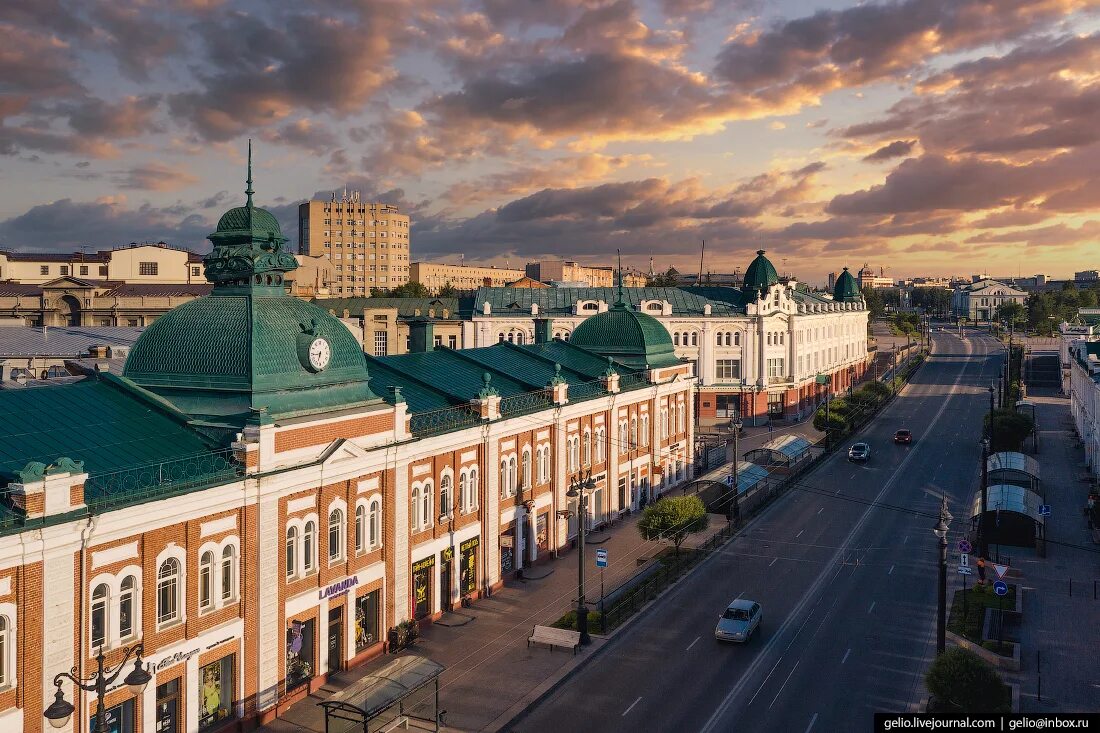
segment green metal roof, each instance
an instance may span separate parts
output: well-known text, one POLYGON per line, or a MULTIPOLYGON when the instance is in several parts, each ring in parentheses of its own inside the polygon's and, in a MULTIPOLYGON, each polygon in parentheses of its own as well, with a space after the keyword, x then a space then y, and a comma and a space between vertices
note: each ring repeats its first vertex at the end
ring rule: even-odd
POLYGON ((834 287, 833 296, 835 301, 842 302, 858 301, 861 297, 861 293, 856 279, 852 276, 847 267, 844 267, 842 272, 837 278, 834 287))
POLYGON ((211 451, 216 446, 181 421, 152 403, 139 399, 124 387, 106 380, 89 378, 78 382, 34 389, 0 391, 0 413, 32 418, 0 421, 0 482, 17 481, 16 474, 33 461, 50 465, 62 456, 84 462, 84 470, 93 475, 116 471, 132 466, 160 462, 211 451))
POLYGON ((778 274, 770 260, 765 257, 765 250, 758 250, 756 258, 751 262, 746 271, 743 282, 743 291, 750 300, 756 300, 762 292, 766 291, 769 287, 779 282, 778 274))
POLYGON ((453 297, 418 298, 382 297, 374 298, 360 297, 351 297, 347 298, 319 298, 312 301, 314 305, 341 317, 345 310, 352 316, 361 316, 366 309, 388 308, 397 308, 399 318, 429 318, 455 320, 460 319, 460 299, 453 297), (429 316, 433 311, 435 316, 429 316))
MULTIPOLYGON (((475 314, 482 314, 485 302, 490 305, 491 313, 493 317, 512 315, 531 317, 531 304, 538 304, 540 315, 573 315, 575 303, 582 300, 602 301, 606 303, 616 303, 619 297, 619 289, 614 287, 491 288, 483 287, 478 289, 474 304, 475 314)), ((710 300, 695 289, 656 287, 624 288, 620 290, 623 302, 636 310, 642 301, 668 301, 672 307, 672 313, 677 316, 702 315, 709 303, 713 315, 732 315, 739 312, 735 302, 710 300)))
MULTIPOLYGON (((731 306, 739 313, 744 313, 745 296, 739 288, 715 285, 692 285, 678 288, 684 291, 704 298, 714 303, 731 306)), ((716 312, 712 307, 712 313, 716 312)), ((725 315, 724 311, 721 315, 725 315)))
POLYGON ((637 369, 667 367, 681 363, 675 354, 675 348, 669 333, 656 318, 630 309, 619 303, 605 312, 587 318, 575 329, 570 339, 572 344, 623 363, 637 369))

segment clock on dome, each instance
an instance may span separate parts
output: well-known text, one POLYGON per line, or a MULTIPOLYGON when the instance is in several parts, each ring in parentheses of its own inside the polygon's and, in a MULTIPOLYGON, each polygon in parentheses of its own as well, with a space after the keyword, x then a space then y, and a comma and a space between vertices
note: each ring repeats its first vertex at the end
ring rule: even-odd
POLYGON ((308 362, 307 367, 316 372, 319 372, 326 368, 331 358, 331 348, 327 340, 322 337, 316 337, 309 344, 307 352, 308 362))

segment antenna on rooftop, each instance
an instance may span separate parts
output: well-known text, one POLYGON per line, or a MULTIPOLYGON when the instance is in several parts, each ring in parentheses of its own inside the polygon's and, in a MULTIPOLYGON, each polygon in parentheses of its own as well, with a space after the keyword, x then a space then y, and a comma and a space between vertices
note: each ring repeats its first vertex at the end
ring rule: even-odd
POLYGON ((704 268, 705 239, 702 239, 701 242, 700 261, 699 270, 697 278, 698 282, 702 280, 704 268))

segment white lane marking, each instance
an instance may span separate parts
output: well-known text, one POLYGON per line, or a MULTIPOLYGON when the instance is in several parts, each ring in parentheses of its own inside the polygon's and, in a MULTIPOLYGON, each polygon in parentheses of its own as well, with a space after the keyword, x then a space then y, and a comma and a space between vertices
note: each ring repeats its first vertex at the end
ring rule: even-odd
POLYGON ((796 539, 802 535, 804 531, 804 530, 805 529, 801 530, 796 535, 796 539))
POLYGON ((873 610, 877 602, 873 601, 868 610, 868 613, 871 613, 873 610))
POLYGON ((842 659, 841 664, 842 665, 845 663, 850 654, 852 648, 848 648, 845 654, 842 659))
POLYGON ((643 698, 639 696, 622 714, 622 717, 625 717, 643 698))
POLYGON ((739 593, 735 600, 737 600, 741 599, 744 595, 744 591, 741 591, 743 592, 739 593))
POLYGON ((778 560, 779 558, 777 557, 772 560, 772 561, 769 565, 769 567, 773 566, 778 560))
POLYGON ((688 646, 685 650, 685 651, 689 651, 701 638, 701 636, 699 636, 692 642, 688 646))
POLYGON ((817 513, 818 515, 822 513, 824 508, 825 507, 820 507, 817 513))
POLYGON ((910 536, 906 535, 903 540, 903 544, 906 544, 910 536))
POLYGON ((888 575, 891 575, 895 568, 895 565, 891 565, 891 566, 888 572, 888 575))
MULTIPOLYGON (((719 722, 752 679, 758 679, 757 669, 764 664, 768 653, 780 643, 786 630, 797 622, 796 618, 807 607, 826 581, 832 569, 848 551, 848 546, 867 522, 872 508, 882 500, 902 472, 924 444, 920 443, 917 450, 908 452, 865 511, 851 528, 832 558, 826 563, 817 578, 807 587, 805 592, 748 667, 732 687, 707 721, 701 728, 701 733, 709 733, 716 730, 719 722)), ((933 429, 952 400, 966 373, 965 363, 953 382, 947 395, 928 424, 933 429)), ((792 646, 798 634, 808 621, 808 617, 801 624, 787 647, 792 646)), ((963 345, 967 355, 972 355, 972 346, 969 340, 964 340, 963 345)))
POLYGON ((801 660, 800 659, 796 661, 788 675, 785 679, 779 690, 769 705, 768 709, 770 710, 775 704, 785 688, 786 685, 789 681, 801 660))
POLYGON ((804 733, 808 733, 813 727, 818 717, 818 713, 815 712, 812 717, 804 733))

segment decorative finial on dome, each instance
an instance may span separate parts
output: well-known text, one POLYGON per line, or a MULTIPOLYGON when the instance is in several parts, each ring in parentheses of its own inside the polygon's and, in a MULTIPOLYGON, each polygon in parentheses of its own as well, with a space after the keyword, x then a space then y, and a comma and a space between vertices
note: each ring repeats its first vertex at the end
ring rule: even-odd
POLYGON ((252 151, 251 138, 248 141, 248 152, 247 175, 246 181, 247 185, 245 192, 247 197, 246 206, 249 208, 253 208, 253 198, 254 191, 252 187, 253 185, 252 172, 252 151))
POLYGON ((757 250, 756 253, 757 255, 761 256, 765 255, 765 250, 761 249, 762 250, 757 250))
POLYGON ((618 270, 617 289, 617 299, 615 305, 617 307, 625 307, 625 303, 623 299, 623 277, 621 261, 621 251, 617 249, 618 270))

